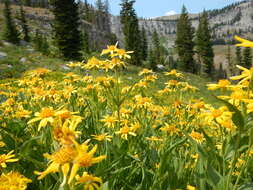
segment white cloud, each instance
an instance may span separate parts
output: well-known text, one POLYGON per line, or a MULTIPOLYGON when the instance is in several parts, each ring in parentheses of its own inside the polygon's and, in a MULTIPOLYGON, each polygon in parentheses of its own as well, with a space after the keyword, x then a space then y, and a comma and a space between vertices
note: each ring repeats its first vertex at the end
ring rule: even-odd
POLYGON ((170 12, 169 10, 166 14, 165 12, 165 16, 169 16, 177 14, 176 11, 172 10, 170 12))

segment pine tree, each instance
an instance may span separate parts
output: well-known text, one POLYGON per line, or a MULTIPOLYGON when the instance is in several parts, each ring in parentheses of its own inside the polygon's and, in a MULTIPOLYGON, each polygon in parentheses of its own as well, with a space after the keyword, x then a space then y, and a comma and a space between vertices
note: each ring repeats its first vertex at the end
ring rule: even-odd
POLYGON ((183 6, 181 15, 178 21, 177 26, 176 40, 175 43, 179 59, 182 69, 188 72, 196 73, 196 68, 193 57, 194 56, 194 52, 193 48, 194 48, 193 38, 193 34, 194 32, 190 22, 190 20, 186 9, 185 6, 183 6))
POLYGON ((155 55, 152 49, 150 49, 148 55, 148 61, 149 65, 152 70, 156 70, 157 69, 157 65, 155 55))
POLYGON ((5 24, 4 33, 3 35, 4 39, 12 43, 17 44, 18 44, 20 40, 19 37, 19 33, 14 22, 12 18, 10 4, 9 0, 5 0, 4 3, 5 7, 4 10, 5 24))
POLYGON ((241 47, 237 46, 236 49, 236 65, 242 65, 242 58, 241 47))
POLYGON ((23 33, 24 37, 23 36, 24 41, 29 42, 30 40, 28 25, 26 19, 24 10, 22 4, 20 7, 20 19, 23 33))
POLYGON ((144 27, 142 27, 141 34, 141 52, 142 60, 146 61, 145 60, 147 59, 148 53, 148 44, 147 40, 146 31, 144 27))
POLYGON ((141 58, 141 51, 140 32, 138 24, 138 19, 135 11, 133 7, 133 5, 135 2, 135 0, 123 0, 121 4, 121 8, 122 6, 120 13, 121 24, 123 25, 124 41, 124 45, 126 50, 134 51, 134 52, 130 61, 129 60, 130 64, 139 65, 143 64, 142 63, 141 58))
POLYGON ((74 1, 76 0, 51 0, 50 2, 52 6, 52 11, 54 15, 54 20, 52 26, 53 26, 54 36, 55 43, 65 59, 69 60, 72 59, 80 59, 81 54, 80 53, 81 47, 82 45, 81 34, 78 28, 79 27, 79 23, 78 4, 74 1))
POLYGON ((209 28, 208 17, 207 13, 204 11, 199 20, 200 21, 199 24, 196 34, 196 43, 195 41, 196 47, 196 51, 198 56, 198 60, 200 61, 199 65, 204 67, 204 72, 208 74, 211 77, 213 73, 214 69, 214 56, 211 39, 211 32, 209 28))
POLYGON ((153 54, 155 61, 156 65, 161 64, 161 54, 160 43, 157 31, 155 29, 152 36, 153 53, 154 55, 153 54))
POLYGON ((250 68, 252 67, 252 60, 251 49, 249 47, 245 47, 247 48, 244 48, 243 53, 243 66, 249 69, 250 68))
POLYGON ((82 38, 83 36, 83 49, 85 53, 89 53, 90 52, 89 45, 89 36, 86 30, 85 32, 84 30, 83 34, 82 38))

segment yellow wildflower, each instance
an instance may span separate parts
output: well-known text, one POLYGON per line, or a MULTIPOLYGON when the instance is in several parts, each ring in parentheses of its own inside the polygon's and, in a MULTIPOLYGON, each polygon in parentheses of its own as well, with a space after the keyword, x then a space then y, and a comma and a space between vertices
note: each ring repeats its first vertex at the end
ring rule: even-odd
POLYGON ((29 179, 17 172, 12 171, 6 174, 4 172, 0 177, 0 189, 3 190, 25 190, 27 187, 27 183, 31 183, 33 181, 29 179))
POLYGON ((193 131, 192 131, 190 135, 188 136, 191 136, 196 142, 201 143, 205 140, 204 139, 203 134, 193 131))
POLYGON ((17 162, 18 160, 18 159, 13 157, 15 157, 15 154, 13 154, 14 150, 10 151, 9 153, 0 155, 0 168, 3 167, 1 168, 5 168, 7 167, 6 163, 13 162, 17 162))
POLYGON ((55 112, 52 107, 45 107, 47 108, 42 108, 41 112, 36 112, 35 115, 36 117, 30 120, 28 123, 29 124, 36 122, 40 120, 39 127, 38 125, 38 130, 42 129, 41 128, 46 126, 48 122, 49 123, 53 123, 54 121, 55 112))
POLYGON ((122 136, 120 137, 126 140, 128 140, 128 135, 136 136, 136 133, 134 133, 133 129, 129 127, 125 126, 123 127, 121 127, 119 131, 115 132, 115 134, 120 135, 122 136))
POLYGON ((107 141, 111 142, 112 136, 108 135, 108 133, 103 133, 105 134, 95 135, 90 135, 93 136, 94 139, 98 141, 107 141))
POLYGON ((114 128, 115 126, 115 124, 118 120, 113 116, 111 116, 107 115, 109 116, 104 116, 104 119, 99 120, 103 122, 104 122, 106 127, 110 128, 114 128))
POLYGON ((170 125, 167 123, 165 123, 165 126, 160 128, 160 130, 166 132, 170 135, 173 136, 171 135, 178 134, 179 130, 175 125, 170 125))
POLYGON ((249 47, 253 47, 253 42, 239 37, 240 36, 235 36, 234 38, 238 41, 242 43, 240 44, 236 44, 236 46, 249 47))
POLYGON ((169 72, 167 72, 163 73, 167 76, 175 76, 179 78, 182 78, 183 76, 183 74, 179 72, 176 72, 178 71, 174 69, 172 70, 169 72))
POLYGON ((229 87, 231 83, 230 82, 230 81, 223 79, 224 80, 219 80, 218 84, 208 84, 207 87, 208 85, 208 90, 215 90, 221 88, 221 89, 225 89, 229 87))
POLYGON ((196 187, 189 185, 187 185, 187 190, 197 190, 196 187))
POLYGON ((86 172, 85 171, 81 177, 78 174, 76 177, 77 184, 84 183, 84 190, 98 190, 102 189, 100 187, 102 183, 102 179, 98 177, 90 175, 86 172))
POLYGON ((241 71, 242 69, 242 73, 240 75, 236 76, 230 77, 231 80, 242 80, 237 84, 242 84, 243 82, 251 80, 253 71, 253 68, 249 69, 243 67, 238 65, 235 66, 238 67, 241 71))
POLYGON ((141 71, 140 71, 138 75, 141 76, 147 74, 152 74, 153 72, 153 71, 145 68, 141 71))
POLYGON ((75 157, 73 161, 73 165, 70 174, 70 176, 68 181, 69 185, 75 176, 77 172, 80 167, 89 167, 96 163, 100 162, 106 158, 106 156, 104 155, 96 157, 93 157, 97 149, 97 145, 96 145, 89 151, 88 152, 89 147, 87 144, 87 142, 84 143, 80 145, 77 142, 76 145, 77 154, 75 157))

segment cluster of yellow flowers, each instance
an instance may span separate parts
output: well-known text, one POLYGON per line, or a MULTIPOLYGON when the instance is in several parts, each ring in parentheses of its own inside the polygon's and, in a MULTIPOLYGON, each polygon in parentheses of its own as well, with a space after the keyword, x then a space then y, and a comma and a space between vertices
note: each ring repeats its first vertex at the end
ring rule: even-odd
MULTIPOLYGON (((92 71, 86 72, 95 74, 83 76, 72 72, 64 74, 58 79, 52 79, 50 70, 41 68, 26 73, 23 78, 0 84, 0 128, 1 132, 0 139, 0 189, 24 190, 31 183, 46 185, 44 178, 50 181, 50 175, 54 177, 61 188, 78 189, 82 187, 86 190, 100 189, 105 185, 116 185, 120 189, 135 188, 141 178, 145 180, 141 184, 148 183, 151 189, 160 189, 165 188, 195 190, 199 187, 197 176, 201 176, 209 160, 208 155, 217 155, 213 158, 214 166, 208 167, 207 171, 215 173, 222 172, 216 176, 223 175, 226 185, 233 181, 236 187, 245 173, 244 169, 249 167, 250 159, 253 159, 253 145, 243 144, 249 137, 251 131, 250 124, 245 124, 251 117, 253 110, 252 70, 238 66, 241 71, 241 75, 230 77, 232 81, 237 80, 237 84, 225 79, 221 80, 216 84, 209 84, 208 89, 220 93, 216 100, 226 105, 212 105, 194 97, 194 92, 198 89, 185 81, 184 74, 175 70, 163 73, 166 80, 161 89, 156 89, 156 82, 159 75, 151 70, 144 69, 138 73, 139 80, 128 83, 119 73, 123 71, 117 68, 126 67, 125 60, 129 59, 132 52, 119 49, 117 45, 108 47, 102 53, 103 59, 92 57, 87 63, 81 62, 68 64, 69 67, 78 67, 92 71), (35 163, 34 172, 40 181, 32 181, 14 170, 22 168, 22 163, 30 161, 35 163), (40 161, 33 158, 34 151, 40 156, 40 161), (10 144, 5 135, 15 143, 15 149, 10 144), (103 74, 94 72, 94 69, 104 70, 103 74), (174 176, 175 183, 169 183, 174 176), (130 180, 122 184, 122 180, 130 180), (219 161, 214 161, 217 156, 219 161), (102 179, 107 179, 105 184, 102 179), (106 72, 110 70, 117 72, 106 72), (111 176, 108 180, 109 172, 111 176)), ((242 46, 252 47, 252 42, 236 37, 242 42, 242 46)), ((32 175, 27 172, 26 176, 32 179, 32 175)))

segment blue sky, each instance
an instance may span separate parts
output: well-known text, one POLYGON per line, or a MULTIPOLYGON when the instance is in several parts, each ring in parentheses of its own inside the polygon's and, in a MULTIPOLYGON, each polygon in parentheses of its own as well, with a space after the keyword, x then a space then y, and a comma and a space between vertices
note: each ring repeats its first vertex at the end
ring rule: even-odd
MULTIPOLYGON (((218 8, 221 8, 232 3, 240 1, 241 0, 136 0, 135 7, 138 16, 140 17, 153 18, 151 17, 163 16, 166 14, 180 13, 182 5, 185 4, 185 5, 190 13, 196 13, 201 12, 204 8, 207 10, 218 8)), ((115 15, 119 15, 120 10, 120 6, 119 5, 121 1, 122 0, 109 0, 110 4, 111 13, 115 15)), ((89 2, 93 2, 96 0, 89 0, 89 2)))

